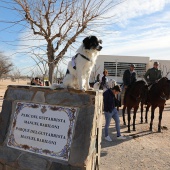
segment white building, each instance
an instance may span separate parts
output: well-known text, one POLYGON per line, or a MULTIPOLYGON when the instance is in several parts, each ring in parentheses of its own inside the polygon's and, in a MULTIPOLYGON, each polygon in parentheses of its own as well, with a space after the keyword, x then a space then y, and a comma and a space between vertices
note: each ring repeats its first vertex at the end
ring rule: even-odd
MULTIPOLYGON (((142 79, 143 77, 143 76, 148 68, 152 68, 153 66, 154 61, 158 61, 160 64, 160 68, 162 71, 163 76, 166 76, 169 71, 170 73, 170 60, 150 60, 150 58, 149 57, 129 56, 107 55, 99 55, 97 59, 95 67, 94 67, 92 72, 90 81, 93 82, 96 80, 96 76, 100 73, 102 78, 104 69, 107 69, 109 74, 108 77, 109 79, 112 78, 116 80, 117 82, 121 83, 122 81, 123 74, 126 69, 129 69, 131 63, 136 65, 135 71, 136 70, 138 79, 142 79)), ((170 74, 167 75, 169 76, 168 78, 170 79, 170 74)))

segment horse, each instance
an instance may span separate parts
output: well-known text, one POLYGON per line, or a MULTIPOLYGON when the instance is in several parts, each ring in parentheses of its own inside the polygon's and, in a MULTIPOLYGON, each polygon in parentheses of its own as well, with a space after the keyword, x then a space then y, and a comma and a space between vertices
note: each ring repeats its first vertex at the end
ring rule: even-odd
POLYGON ((122 113, 124 125, 126 125, 125 116, 125 111, 127 107, 128 121, 128 131, 130 134, 130 123, 131 117, 130 113, 132 108, 134 108, 133 123, 133 131, 137 130, 135 128, 136 113, 138 109, 139 105, 139 104, 143 98, 144 98, 147 91, 147 86, 145 82, 146 81, 140 80, 129 86, 128 87, 126 90, 124 98, 124 105, 122 111, 122 113))
MULTIPOLYGON (((147 116, 148 118, 148 113, 150 106, 151 108, 151 116, 150 127, 150 131, 152 131, 153 122, 155 109, 158 107, 159 107, 159 119, 158 128, 158 132, 161 132, 161 125, 162 115, 164 108, 166 100, 168 100, 170 96, 170 80, 166 77, 162 77, 157 83, 153 84, 148 92, 146 104, 147 105, 146 107, 145 122, 147 123, 148 121, 147 116)), ((141 105, 142 107, 141 106, 142 110, 143 105, 141 105)), ((141 116, 142 118, 142 115, 141 116)))

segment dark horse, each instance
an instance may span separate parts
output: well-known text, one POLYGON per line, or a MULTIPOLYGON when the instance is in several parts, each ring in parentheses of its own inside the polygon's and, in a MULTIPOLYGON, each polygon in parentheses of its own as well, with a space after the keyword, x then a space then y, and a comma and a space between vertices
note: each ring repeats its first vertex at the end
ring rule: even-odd
MULTIPOLYGON (((149 91, 148 92, 146 103, 147 106, 146 107, 145 122, 147 123, 148 120, 147 120, 149 108, 151 107, 151 114, 150 129, 152 132, 152 128, 154 116, 154 112, 157 107, 159 107, 159 119, 158 128, 158 132, 161 132, 161 125, 162 115, 164 108, 166 100, 168 100, 170 96, 170 80, 168 80, 165 76, 158 81, 158 83, 153 84, 149 91)), ((143 103, 141 106, 141 107, 143 111, 143 103)), ((142 111, 141 114, 141 120, 143 119, 142 116, 142 111)))
POLYGON ((127 87, 124 98, 124 104, 122 112, 123 119, 124 125, 126 125, 125 116, 125 110, 127 107, 128 121, 128 132, 130 132, 130 123, 131 117, 130 113, 132 108, 134 108, 133 123, 133 129, 135 132, 135 127, 136 113, 138 109, 139 105, 139 104, 141 101, 145 96, 147 90, 147 86, 145 82, 146 81, 141 80, 136 82, 132 85, 127 87))

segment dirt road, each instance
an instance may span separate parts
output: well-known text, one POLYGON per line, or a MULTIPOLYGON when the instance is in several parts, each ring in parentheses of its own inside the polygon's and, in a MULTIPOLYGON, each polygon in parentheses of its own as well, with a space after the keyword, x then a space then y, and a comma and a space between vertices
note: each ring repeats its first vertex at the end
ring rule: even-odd
MULTIPOLYGON (((121 126, 121 129, 122 135, 127 136, 127 139, 122 141, 116 139, 115 128, 113 119, 110 129, 110 135, 114 141, 108 142, 103 139, 102 141, 101 159, 101 163, 100 168, 102 170, 170 170, 170 99, 167 104, 163 113, 162 126, 164 126, 161 133, 157 133, 158 117, 158 110, 157 108, 154 120, 153 132, 149 132, 149 124, 140 124, 140 115, 139 111, 137 115, 136 128, 136 132, 127 133, 127 126, 121 126)), ((121 114, 121 109, 120 114, 121 125, 123 124, 121 114)), ((150 119, 150 111, 149 113, 149 121, 150 119)), ((104 139, 104 131, 103 133, 103 137, 104 139)), ((104 128, 104 123, 103 126, 104 128)))

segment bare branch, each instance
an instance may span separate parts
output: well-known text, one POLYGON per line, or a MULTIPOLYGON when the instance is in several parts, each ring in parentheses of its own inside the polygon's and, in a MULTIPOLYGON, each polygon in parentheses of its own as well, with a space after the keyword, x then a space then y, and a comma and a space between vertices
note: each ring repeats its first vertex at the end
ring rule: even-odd
POLYGON ((1 77, 1 76, 8 73, 13 69, 13 65, 9 60, 9 58, 8 58, 1 53, 0 54, 0 79, 1 77))
MULTIPOLYGON (((49 0, 41 0, 37 1, 33 0, 12 0, 13 3, 8 3, 7 8, 14 10, 19 14, 21 18, 20 22, 15 22, 12 24, 21 24, 21 22, 24 22, 23 27, 28 28, 25 24, 26 23, 28 24, 30 29, 32 32, 34 37, 27 35, 23 39, 30 39, 30 37, 35 40, 40 41, 40 36, 43 40, 43 44, 42 42, 37 49, 41 49, 47 56, 48 63, 49 67, 49 78, 52 82, 52 75, 56 64, 61 61, 68 49, 77 39, 83 33, 87 30, 94 28, 98 23, 94 21, 104 22, 105 17, 104 14, 117 5, 123 2, 125 0, 115 0, 117 1, 109 0, 49 0)), ((40 59, 36 51, 35 47, 31 48, 24 44, 25 47, 31 50, 33 50, 32 54, 40 59)), ((4 4, 7 1, 2 0, 4 4)))

